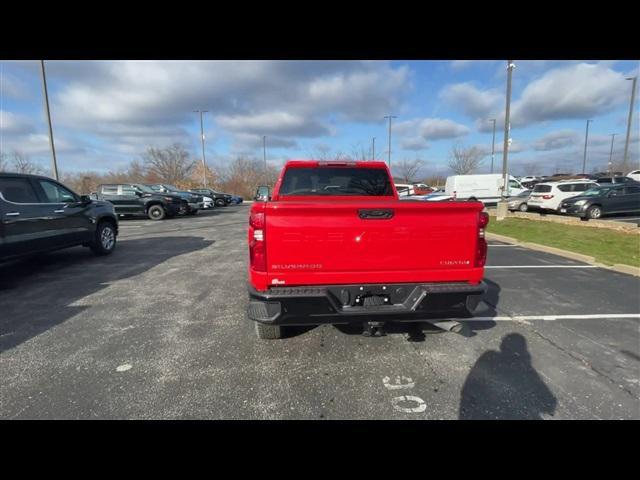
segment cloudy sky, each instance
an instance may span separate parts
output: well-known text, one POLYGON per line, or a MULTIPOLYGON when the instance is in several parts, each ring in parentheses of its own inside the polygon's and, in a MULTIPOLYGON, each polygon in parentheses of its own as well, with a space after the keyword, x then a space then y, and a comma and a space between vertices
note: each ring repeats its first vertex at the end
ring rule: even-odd
MULTIPOLYGON (((428 163, 423 173, 447 173, 446 160, 453 144, 476 145, 488 152, 483 169, 489 171, 492 134, 491 118, 497 118, 496 167, 501 163, 507 63, 502 61, 46 61, 52 120, 60 170, 66 171, 97 170, 105 171, 121 168, 150 145, 163 146, 177 141, 189 145, 195 157, 200 155, 199 117, 193 110, 209 110, 204 116, 207 164, 221 167, 240 154, 262 159, 262 136, 267 135, 267 160, 276 166, 286 159, 311 158, 315 152, 329 151, 347 154, 370 148, 372 136, 376 138, 376 158, 386 160, 388 136, 385 115, 395 114, 392 138, 392 160, 421 158, 428 163)), ((518 175, 526 165, 536 164, 540 173, 581 169, 586 119, 591 119, 587 169, 606 164, 609 158, 611 134, 616 133, 613 158, 622 158, 631 86, 624 78, 638 74, 639 61, 517 61, 513 76, 511 172, 518 175)), ((50 158, 38 61, 0 61, 0 150, 9 153, 17 149, 48 169, 50 158)), ((632 133, 632 158, 639 158, 637 94, 632 133)))

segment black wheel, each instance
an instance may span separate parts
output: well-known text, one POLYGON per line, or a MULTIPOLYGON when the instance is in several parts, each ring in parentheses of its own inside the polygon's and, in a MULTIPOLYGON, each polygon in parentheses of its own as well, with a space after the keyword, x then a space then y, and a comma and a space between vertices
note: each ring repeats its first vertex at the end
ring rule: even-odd
POLYGON ((257 336, 260 339, 266 339, 270 340, 282 338, 282 332, 283 328, 281 326, 273 325, 266 325, 259 322, 254 322, 257 336))
POLYGON ((216 199, 215 201, 215 205, 219 207, 223 207, 226 206, 226 201, 225 203, 224 199, 216 199))
POLYGON ((148 212, 147 211, 148 217, 152 220, 161 220, 165 218, 166 214, 165 210, 164 209, 161 205, 151 205, 153 206, 149 207, 148 212))
POLYGON ((589 219, 598 219, 601 217, 602 213, 601 207, 597 205, 593 205, 587 210, 586 214, 589 219))
POLYGON ((527 203, 522 203, 519 207, 519 211, 523 212, 527 212, 528 211, 528 207, 527 203))
POLYGON ((94 254, 102 256, 110 254, 115 249, 116 243, 116 233, 114 225, 110 222, 106 221, 102 221, 97 226, 94 240, 88 245, 94 254))
POLYGON ((190 215, 195 215, 197 214, 199 210, 191 210, 187 213, 190 215))

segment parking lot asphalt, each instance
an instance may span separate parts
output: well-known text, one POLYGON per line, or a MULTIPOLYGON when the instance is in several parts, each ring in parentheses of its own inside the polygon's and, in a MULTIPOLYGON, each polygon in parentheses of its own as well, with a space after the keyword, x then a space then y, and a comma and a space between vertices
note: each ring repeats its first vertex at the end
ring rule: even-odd
POLYGON ((159 222, 142 219, 122 220, 117 250, 109 257, 97 257, 80 247, 0 265, 0 419, 467 419, 471 418, 616 419, 640 418, 640 279, 549 254, 494 242, 490 247, 486 281, 491 288, 462 336, 432 327, 391 326, 386 337, 363 337, 357 327, 328 326, 294 329, 288 338, 277 341, 257 340, 252 323, 245 319, 247 205, 240 205, 159 222))

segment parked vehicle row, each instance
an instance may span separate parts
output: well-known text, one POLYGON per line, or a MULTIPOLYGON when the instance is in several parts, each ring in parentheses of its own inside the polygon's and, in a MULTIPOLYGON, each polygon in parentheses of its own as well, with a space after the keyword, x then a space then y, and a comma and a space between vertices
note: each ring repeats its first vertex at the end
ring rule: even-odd
POLYGON ((596 180, 564 180, 555 182, 537 183, 531 192, 524 192, 519 196, 509 198, 509 210, 515 210, 526 211, 530 210, 543 212, 548 211, 575 216, 585 219, 598 219, 605 215, 628 213, 640 213, 640 183, 630 177, 617 176, 613 177, 601 177, 596 180))
POLYGON ((211 189, 196 189, 189 191, 180 190, 175 186, 168 184, 107 184, 99 185, 98 190, 92 194, 92 198, 111 202, 115 206, 116 212, 119 216, 144 215, 153 220, 160 220, 178 215, 195 215, 200 210, 227 206, 234 203, 241 203, 242 199, 238 196, 239 201, 234 199, 233 195, 216 192, 211 189))
MULTIPOLYGON (((160 220, 181 214, 192 215, 202 208, 214 208, 214 199, 196 191, 182 191, 172 185, 129 183, 99 185, 98 190, 90 195, 80 195, 53 179, 42 176, 12 173, 0 173, 0 261, 80 245, 88 247, 97 255, 106 255, 115 250, 118 232, 118 217, 134 215, 144 215, 153 220, 160 220)), ((241 203, 243 199, 227 194, 219 194, 225 199, 224 204, 241 203)))

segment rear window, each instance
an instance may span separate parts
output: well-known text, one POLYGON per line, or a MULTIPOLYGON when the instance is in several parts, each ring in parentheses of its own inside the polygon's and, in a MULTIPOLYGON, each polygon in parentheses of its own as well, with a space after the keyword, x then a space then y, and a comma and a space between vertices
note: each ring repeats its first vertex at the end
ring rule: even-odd
POLYGON ((286 170, 280 190, 280 195, 324 195, 331 196, 346 195, 369 196, 392 196, 393 192, 386 170, 378 168, 332 167, 304 167, 300 168, 290 168, 286 170))
POLYGON ((613 183, 613 179, 611 178, 600 178, 598 181, 598 183, 613 183))
POLYGON ((533 192, 540 193, 546 193, 551 191, 552 187, 549 185, 541 185, 539 184, 534 187, 533 192))

